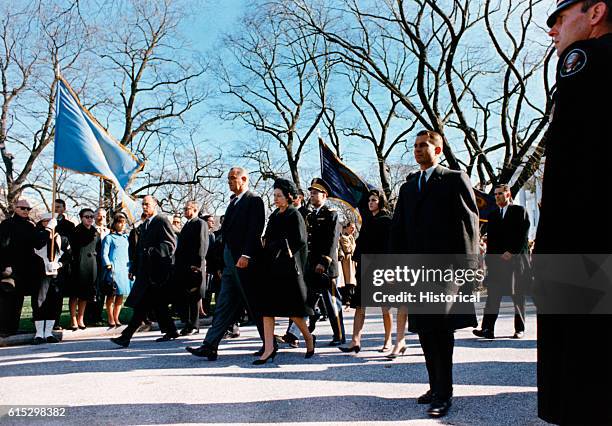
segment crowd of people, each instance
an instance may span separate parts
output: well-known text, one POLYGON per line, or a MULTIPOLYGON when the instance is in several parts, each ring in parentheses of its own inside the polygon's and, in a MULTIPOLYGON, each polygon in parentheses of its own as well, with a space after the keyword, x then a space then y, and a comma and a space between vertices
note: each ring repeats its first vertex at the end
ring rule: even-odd
MULTIPOLYGON (((444 143, 441 134, 424 129, 415 135, 413 154, 420 171, 408 175, 391 213, 382 190, 370 190, 357 235, 355 223, 340 224, 338 212, 329 207, 330 185, 319 177, 310 182, 308 201, 291 180, 277 179, 274 184, 274 210, 266 220, 263 199, 249 189, 249 173, 241 167, 230 168, 227 181, 232 195, 219 231, 213 232, 214 217, 200 217, 197 202, 189 201, 184 208, 185 225, 158 213, 159 207, 153 195, 142 198, 142 220, 127 234, 127 216, 116 212, 107 228, 104 210, 81 209, 76 227, 66 219, 64 201, 55 200, 56 217, 44 213, 35 225, 29 218, 31 207, 25 199, 14 204, 14 214, 0 224, 0 270, 2 274, 2 333, 11 334, 17 330, 24 296, 31 295, 36 335, 34 343, 58 342, 53 335, 65 296, 69 298, 71 330, 86 329, 87 311, 99 316, 105 298, 109 327, 121 327, 119 316, 123 304, 133 309, 131 320, 111 342, 124 348, 130 345, 133 334, 146 322, 155 318, 162 332, 161 342, 199 332, 199 314, 211 312, 212 293, 215 299, 214 316, 201 345, 185 348, 193 355, 215 361, 222 338, 240 334, 235 325, 246 315, 256 325, 262 342, 253 365, 272 363, 282 343, 296 349, 304 339, 306 360, 314 356, 318 342, 314 333, 319 319, 327 318, 334 336, 328 344, 347 354, 360 352, 366 309, 363 302, 362 259, 367 254, 446 254, 449 267, 477 269, 486 246, 487 300, 479 329, 474 303, 464 298, 445 303, 438 312, 422 313, 405 306, 397 310, 395 345, 392 345, 392 319, 389 307, 382 307, 384 338, 380 349, 392 360, 406 353, 405 330, 418 334, 429 379, 429 390, 417 399, 432 417, 443 417, 452 405, 453 387, 452 364, 455 330, 471 327, 478 338, 495 339, 495 325, 502 296, 512 296, 515 312, 513 339, 521 339, 525 332, 525 296, 532 285, 528 214, 524 208, 513 204, 509 185, 495 185, 496 210, 489 215, 486 227, 480 226, 476 200, 467 173, 440 166, 444 143), (346 341, 343 303, 355 309, 351 341, 346 341), (275 335, 275 318, 290 318, 285 334, 275 335), (178 332, 169 304, 183 317, 184 328, 178 332)), ((548 136, 542 202, 534 253, 611 253, 609 223, 577 224, 587 205, 609 178, 604 166, 586 168, 597 186, 592 188, 574 173, 567 173, 577 164, 575 142, 584 140, 583 152, 604 153, 610 149, 604 130, 608 110, 591 102, 590 95, 611 95, 612 21, 609 0, 558 0, 557 7, 547 22, 558 53, 557 88, 548 136), (577 199, 568 204, 568 192, 577 199)), ((538 313, 538 415, 546 421, 563 424, 610 424, 612 417, 606 406, 611 389, 593 391, 595 381, 612 379, 609 315, 549 315, 538 313)), ((556 297, 578 302, 584 296, 563 283, 542 281, 540 289, 553 288, 556 297)))

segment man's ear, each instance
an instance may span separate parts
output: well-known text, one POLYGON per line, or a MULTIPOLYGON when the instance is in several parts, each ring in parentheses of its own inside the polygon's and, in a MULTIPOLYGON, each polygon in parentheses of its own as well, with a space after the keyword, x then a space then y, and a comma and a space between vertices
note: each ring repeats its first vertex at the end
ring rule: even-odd
POLYGON ((440 155, 442 151, 442 147, 436 146, 435 149, 435 151, 434 151, 436 155, 440 155))
POLYGON ((598 25, 606 19, 606 10, 609 14, 611 12, 604 2, 600 1, 594 5, 590 10, 590 19, 592 25, 598 25))

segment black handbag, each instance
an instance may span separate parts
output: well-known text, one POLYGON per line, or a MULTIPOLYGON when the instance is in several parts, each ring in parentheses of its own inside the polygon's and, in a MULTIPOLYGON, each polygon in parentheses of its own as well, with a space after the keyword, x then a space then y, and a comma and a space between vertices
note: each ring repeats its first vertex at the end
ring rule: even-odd
POLYGON ((117 293, 118 288, 117 284, 114 278, 114 274, 112 269, 107 269, 103 275, 102 279, 100 283, 100 293, 106 296, 113 296, 117 293))

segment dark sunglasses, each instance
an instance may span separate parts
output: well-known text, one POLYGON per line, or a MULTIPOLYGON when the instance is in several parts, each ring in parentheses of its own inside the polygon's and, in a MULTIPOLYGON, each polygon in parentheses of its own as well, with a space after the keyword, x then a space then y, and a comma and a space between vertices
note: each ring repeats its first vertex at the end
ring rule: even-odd
POLYGON ((17 206, 17 208, 22 210, 31 211, 32 209, 31 207, 27 207, 17 206))
POLYGON ((84 215, 81 217, 89 219, 92 219, 96 216, 92 215, 84 215))

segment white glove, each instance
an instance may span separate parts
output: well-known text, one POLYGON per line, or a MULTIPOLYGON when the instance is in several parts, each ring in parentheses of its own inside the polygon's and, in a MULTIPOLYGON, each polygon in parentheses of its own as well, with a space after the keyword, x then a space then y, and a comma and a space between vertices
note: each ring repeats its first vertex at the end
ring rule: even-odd
POLYGON ((54 230, 57 225, 57 220, 54 218, 52 218, 48 223, 46 226, 47 229, 54 230))

